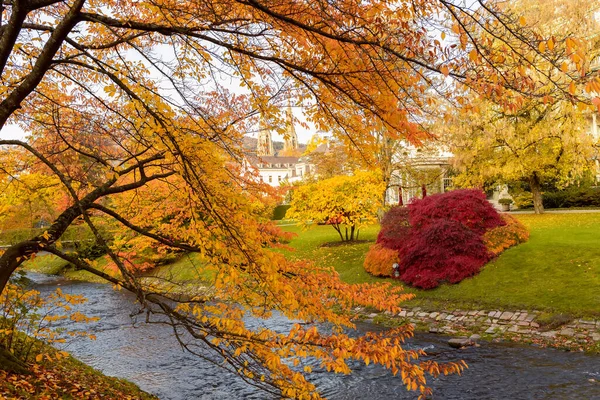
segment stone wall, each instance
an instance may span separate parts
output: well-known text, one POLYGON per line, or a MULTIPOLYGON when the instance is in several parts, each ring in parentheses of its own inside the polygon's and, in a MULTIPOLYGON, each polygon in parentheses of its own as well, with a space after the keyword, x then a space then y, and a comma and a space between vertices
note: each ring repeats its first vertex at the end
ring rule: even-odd
MULTIPOLYGON (((472 311, 460 310, 425 311, 418 307, 413 308, 405 308, 398 314, 393 316, 388 314, 389 318, 414 324, 420 330, 426 330, 430 332, 450 335, 475 334, 490 338, 507 338, 515 341, 526 342, 578 350, 600 350, 600 320, 572 319, 560 315, 548 321, 541 321, 542 313, 538 311, 521 310, 517 311, 483 310, 476 310, 472 311)), ((366 318, 377 322, 379 314, 372 313, 366 318)))

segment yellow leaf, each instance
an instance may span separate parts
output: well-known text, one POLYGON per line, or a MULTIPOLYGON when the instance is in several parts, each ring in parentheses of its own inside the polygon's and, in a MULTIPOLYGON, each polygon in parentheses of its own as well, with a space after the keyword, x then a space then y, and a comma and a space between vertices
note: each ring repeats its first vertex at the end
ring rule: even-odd
POLYGON ((43 354, 38 354, 37 356, 36 354, 35 360, 37 363, 41 362, 43 358, 43 354))
POLYGON ((550 51, 552 51, 554 48, 555 42, 554 44, 554 40, 555 39, 551 38, 547 41, 547 46, 550 51))
POLYGON ((522 16, 519 18, 519 22, 521 26, 526 26, 527 23, 525 18, 526 17, 522 16))
POLYGON ((538 49, 540 53, 541 53, 545 52, 546 48, 546 43, 543 41, 542 40, 539 44, 538 49))
POLYGON ((446 34, 447 33, 443 32, 441 34, 441 39, 444 40, 446 36, 446 34))
POLYGON ((561 66, 561 71, 566 73, 567 71, 568 73, 569 66, 568 68, 568 64, 567 62, 563 62, 561 66))
POLYGON ((478 58, 478 53, 476 49, 474 49, 469 52, 469 58, 474 62, 476 62, 478 58))

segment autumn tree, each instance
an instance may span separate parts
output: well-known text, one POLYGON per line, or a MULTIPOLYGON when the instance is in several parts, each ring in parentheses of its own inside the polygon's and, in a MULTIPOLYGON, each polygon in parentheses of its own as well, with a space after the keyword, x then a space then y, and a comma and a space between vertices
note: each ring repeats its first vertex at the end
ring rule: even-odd
POLYGON ((528 184, 532 194, 535 213, 543 213, 542 196, 542 184, 553 182, 559 186, 564 186, 583 176, 592 167, 593 140, 589 132, 589 122, 575 107, 565 102, 545 105, 535 104, 511 114, 503 112, 489 103, 481 104, 475 116, 472 112, 454 127, 455 131, 453 141, 454 164, 460 173, 454 180, 461 186, 479 187, 523 181, 528 184))
POLYGON ((305 156, 313 167, 312 174, 315 179, 328 179, 340 175, 350 174, 359 168, 360 164, 357 160, 354 147, 348 147, 336 140, 331 138, 324 138, 320 140, 320 145, 311 151, 307 151, 305 156))
POLYGON ((377 213, 381 206, 381 179, 377 173, 358 171, 351 175, 341 175, 330 178, 307 183, 294 189, 290 208, 286 214, 288 218, 295 219, 307 225, 322 223, 332 226, 338 233, 342 241, 352 241, 358 239, 360 228, 376 220, 377 213))
MULTIPOLYGON (((24 260, 44 250, 134 293, 152 321, 170 321, 177 333, 184 331, 196 341, 181 343, 192 352, 200 343, 225 361, 219 364, 272 394, 285 397, 319 397, 316 388, 299 372, 282 360, 315 356, 326 370, 347 373, 349 358, 386 365, 409 388, 427 394, 426 375, 460 371, 461 365, 416 360, 420 352, 403 349, 401 341, 412 333, 409 327, 353 339, 341 331, 352 324, 354 305, 365 305, 394 312, 405 297, 386 287, 346 285, 331 270, 288 260, 270 248, 278 244, 278 229, 263 219, 256 205, 266 189, 244 167, 241 139, 261 114, 272 126, 283 126, 282 105, 305 106, 306 117, 320 129, 331 129, 359 147, 365 132, 365 120, 375 120, 394 136, 415 142, 417 133, 411 128, 430 97, 420 96, 431 89, 459 101, 452 93, 462 86, 482 92, 495 92, 512 106, 528 95, 532 84, 523 70, 532 63, 512 43, 535 45, 540 40, 511 13, 503 13, 494 2, 479 1, 479 8, 444 0, 311 2, 255 0, 168 1, 4 0, 0 8, 0 129, 18 123, 30 136, 25 140, 0 139, 2 151, 13 152, 16 147, 33 157, 30 169, 58 180, 70 199, 45 232, 13 245, 0 256, 0 293, 24 260), (196 293, 179 302, 179 297, 135 276, 134 246, 161 246, 170 251, 196 251, 215 278, 210 287, 210 298, 196 293), (79 255, 66 253, 57 245, 70 224, 85 222, 120 273, 110 276, 79 255), (289 333, 248 329, 243 316, 268 317, 273 310, 294 319, 332 323, 332 332, 296 325, 289 333), (98 217, 120 228, 123 232, 108 238, 97 227, 98 217), (502 57, 512 60, 507 69, 495 69, 502 57), (493 35, 501 44, 483 47, 493 35), (469 34, 482 28, 489 36, 469 34), (449 88, 446 80, 454 80, 458 86, 449 88)), ((556 41, 555 49, 568 49, 578 77, 586 74, 587 62, 576 43, 556 41)), ((557 85, 562 91, 581 80, 572 73, 557 85)), ((550 61, 553 73, 562 74, 561 65, 550 61)), ((0 363, 9 353, 0 348, 0 363)), ((551 80, 552 76, 544 75, 535 79, 551 80)))
MULTIPOLYGON (((454 111, 453 124, 449 124, 449 118, 437 125, 441 132, 451 130, 449 137, 457 168, 462 172, 456 181, 464 185, 481 187, 485 184, 506 183, 525 180, 532 193, 535 213, 543 212, 541 186, 550 180, 560 187, 568 184, 581 177, 590 167, 594 152, 588 116, 593 111, 574 99, 585 94, 574 82, 566 77, 578 74, 591 92, 600 90, 592 78, 594 71, 584 60, 582 49, 575 49, 575 41, 578 36, 591 39, 587 46, 593 47, 597 43, 600 26, 595 19, 595 13, 600 9, 598 5, 587 2, 554 0, 550 6, 547 2, 513 2, 508 8, 536 27, 538 35, 546 35, 548 40, 538 36, 537 46, 532 48, 519 43, 520 51, 532 58, 532 65, 524 78, 533 96, 527 97, 513 95, 514 103, 507 106, 504 99, 495 92, 488 92, 472 99, 468 107, 454 111), (565 76, 553 73, 554 64, 560 64, 565 76), (558 49, 558 43, 562 43, 564 47, 558 49)), ((490 47, 501 46, 497 43, 489 42, 490 47)), ((597 54, 595 50, 590 52, 592 59, 597 54)))

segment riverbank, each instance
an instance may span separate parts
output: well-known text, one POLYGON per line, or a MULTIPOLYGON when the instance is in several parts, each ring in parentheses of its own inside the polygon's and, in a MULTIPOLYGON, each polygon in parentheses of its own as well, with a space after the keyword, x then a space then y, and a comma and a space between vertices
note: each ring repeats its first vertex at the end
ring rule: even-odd
MULTIPOLYGON (((390 327, 409 323, 414 325, 416 331, 433 333, 454 337, 478 335, 482 340, 495 341, 508 341, 573 351, 583 351, 600 355, 600 319, 575 317, 569 314, 535 310, 497 308, 454 308, 429 302, 429 307, 401 304, 402 311, 396 315, 384 313, 376 313, 369 310, 355 309, 361 316, 360 320, 390 327)), ((172 270, 181 269, 185 260, 177 260, 172 270)), ((162 266, 164 274, 168 266, 162 266)), ((68 279, 70 274, 62 272, 68 279)))
POLYGON ((362 320, 390 327, 409 323, 414 325, 416 331, 440 334, 456 337, 470 337, 475 336, 482 339, 495 342, 508 341, 572 351, 581 351, 600 355, 600 319, 576 319, 564 314, 555 315, 537 311, 519 310, 515 311, 497 310, 463 310, 459 309, 430 311, 417 307, 409 307, 394 315, 387 313, 370 313, 366 310, 356 309, 362 316, 362 320))
POLYGON ((42 399, 74 399, 78 398, 87 399, 144 400, 155 400, 159 398, 143 391, 134 384, 123 379, 107 376, 72 357, 53 357, 54 350, 46 351, 50 357, 46 358, 30 366, 30 375, 25 375, 5 372, 0 370, 0 399, 21 399, 25 400, 42 399))

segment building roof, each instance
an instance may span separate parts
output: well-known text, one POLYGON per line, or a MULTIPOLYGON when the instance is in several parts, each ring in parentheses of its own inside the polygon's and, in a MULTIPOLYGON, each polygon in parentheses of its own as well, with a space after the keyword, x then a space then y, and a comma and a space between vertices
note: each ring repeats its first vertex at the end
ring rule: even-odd
POLYGON ((271 164, 279 164, 281 163, 292 164, 298 163, 299 157, 283 156, 261 156, 263 157, 259 157, 259 162, 271 164))
POLYGON ((301 162, 299 157, 295 157, 287 156, 283 157, 275 156, 258 156, 255 154, 248 154, 247 157, 248 161, 254 166, 257 167, 261 164, 266 164, 263 168, 274 168, 271 166, 278 164, 297 164, 301 162))

